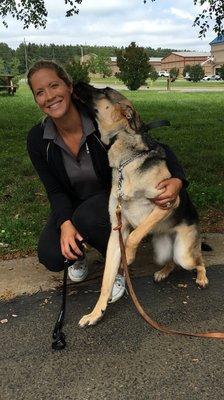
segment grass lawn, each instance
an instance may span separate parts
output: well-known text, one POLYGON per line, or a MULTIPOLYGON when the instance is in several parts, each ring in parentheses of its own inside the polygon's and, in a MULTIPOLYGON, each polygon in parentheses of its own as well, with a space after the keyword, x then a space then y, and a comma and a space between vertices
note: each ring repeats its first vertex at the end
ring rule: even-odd
MULTIPOLYGON (((196 83, 188 81, 184 79, 177 79, 176 81, 171 83, 171 89, 185 88, 194 89, 220 89, 224 90, 224 81, 201 81, 196 83)), ((147 81, 147 88, 154 90, 157 89, 166 90, 167 84, 167 78, 159 78, 159 79, 154 82, 152 82, 149 78, 147 81)), ((104 84, 107 86, 111 84, 122 85, 124 84, 114 76, 107 78, 98 78, 94 77, 92 80, 93 83, 97 83, 104 84)))
MULTIPOLYGON (((171 128, 163 128, 152 131, 153 136, 170 145, 182 163, 186 171, 190 184, 189 190, 196 205, 203 216, 212 214, 224 215, 224 158, 224 114, 223 93, 189 93, 142 91, 133 92, 125 91, 124 94, 133 102, 145 121, 156 119, 169 119, 171 123, 171 128)), ((1 170, 0 181, 0 256, 7 254, 27 254, 35 250, 39 233, 48 214, 49 208, 44 190, 35 173, 26 152, 26 137, 29 129, 40 120, 41 115, 34 102, 31 94, 26 86, 22 84, 14 97, 7 96, 1 93, 0 98, 1 115, 0 120, 0 166, 1 170)))

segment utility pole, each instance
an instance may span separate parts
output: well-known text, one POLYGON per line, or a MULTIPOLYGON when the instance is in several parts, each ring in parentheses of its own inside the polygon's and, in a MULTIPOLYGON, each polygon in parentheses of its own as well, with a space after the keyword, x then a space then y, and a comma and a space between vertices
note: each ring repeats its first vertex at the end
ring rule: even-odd
POLYGON ((24 53, 25 59, 26 71, 26 75, 28 72, 28 62, 27 51, 25 39, 24 37, 24 53))
POLYGON ((83 48, 84 47, 80 46, 81 50, 81 56, 80 63, 82 66, 83 62, 83 48))

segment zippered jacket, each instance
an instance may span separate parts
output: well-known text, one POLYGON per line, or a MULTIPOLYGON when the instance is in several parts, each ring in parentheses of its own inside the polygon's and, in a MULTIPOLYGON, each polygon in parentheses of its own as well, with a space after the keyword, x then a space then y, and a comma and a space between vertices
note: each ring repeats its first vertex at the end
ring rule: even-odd
MULTIPOLYGON (((44 123, 39 123, 30 130, 27 139, 27 147, 29 155, 33 165, 41 180, 46 190, 52 211, 56 219, 58 228, 64 222, 71 219, 75 209, 80 203, 74 187, 71 186, 69 179, 64 166, 60 147, 55 144, 53 140, 43 139, 44 129, 44 123)), ((109 165, 107 153, 109 149, 100 139, 100 135, 95 122, 96 130, 92 134, 88 135, 86 139, 95 172, 104 189, 109 192, 111 187, 111 182, 112 178, 111 169, 109 165)), ((187 183, 184 172, 176 157, 169 147, 160 143, 166 153, 168 169, 173 177, 181 178, 186 186, 187 183)))

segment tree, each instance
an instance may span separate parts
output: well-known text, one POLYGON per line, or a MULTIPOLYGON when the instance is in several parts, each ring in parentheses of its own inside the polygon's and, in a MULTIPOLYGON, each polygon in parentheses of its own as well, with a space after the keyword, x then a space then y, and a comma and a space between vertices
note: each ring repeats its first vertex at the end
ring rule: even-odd
POLYGON ((203 78, 205 74, 204 75, 204 71, 201 65, 200 64, 196 64, 196 65, 191 66, 189 73, 189 75, 190 79, 194 82, 198 82, 199 81, 203 78))
POLYGON ((116 74, 117 78, 124 82, 130 90, 137 90, 141 85, 145 84, 145 82, 148 77, 150 70, 150 66, 148 61, 148 57, 143 47, 138 47, 134 41, 129 46, 124 49, 117 52, 117 65, 120 70, 120 72, 116 74))
POLYGON ((67 63, 66 70, 73 80, 75 82, 82 81, 86 83, 89 83, 90 81, 89 74, 88 65, 84 64, 79 64, 81 63, 74 60, 73 61, 68 64, 67 63))
POLYGON ((110 64, 110 58, 101 54, 99 55, 93 55, 90 60, 88 64, 89 66, 89 72, 91 72, 94 74, 98 73, 104 78, 108 76, 108 77, 112 75, 112 71, 109 64, 110 64))
MULTIPOLYGON (((48 13, 44 0, 37 0, 33 1, 29 0, 24 0, 17 2, 14 0, 2 0, 0 3, 0 15, 3 19, 3 24, 7 27, 9 26, 5 20, 9 15, 16 19, 23 22, 23 28, 25 29, 32 25, 36 28, 41 27, 46 28, 47 19, 48 13)), ((65 6, 70 7, 66 12, 66 17, 69 17, 79 13, 79 11, 74 3, 81 4, 83 0, 64 0, 65 6)))
POLYGON ((169 74, 170 77, 172 81, 175 81, 177 78, 179 74, 179 69, 174 67, 175 68, 170 69, 169 74))
MULTIPOLYGON (((210 21, 214 21, 214 26, 213 28, 215 32, 219 35, 224 33, 224 5, 223 0, 193 0, 195 6, 204 6, 203 10, 198 15, 195 20, 193 24, 193 26, 197 26, 200 28, 199 33, 199 37, 205 37, 207 32, 209 28, 210 21)), ((143 0, 144 3, 147 3, 147 0, 143 0)), ((157 0, 151 0, 153 2, 157 0)))
POLYGON ((183 76, 186 77, 186 75, 189 75, 191 67, 191 65, 187 64, 186 64, 183 70, 183 76))
MULTIPOLYGON (((7 27, 6 17, 11 16, 22 22, 24 29, 32 25, 36 28, 41 27, 45 28, 47 22, 48 12, 45 4, 45 0, 37 0, 33 1, 29 0, 23 0, 19 2, 14 0, 0 0, 0 15, 3 19, 3 24, 7 27)), ((204 6, 202 12, 198 14, 194 22, 194 26, 198 26, 200 28, 199 37, 205 36, 209 28, 210 21, 214 21, 214 30, 218 35, 224 33, 224 9, 223 0, 193 0, 195 6, 204 6)), ((64 0, 66 12, 64 16, 69 17, 79 13, 79 10, 76 4, 80 5, 83 0, 64 0)), ((136 0, 140 5, 140 1, 146 4, 147 0, 136 0)), ((149 1, 153 2, 157 0, 148 0, 149 1)))
POLYGON ((223 81, 224 79, 224 65, 223 65, 219 68, 218 73, 218 74, 223 81))
POLYGON ((152 81, 156 81, 157 80, 159 76, 157 71, 156 70, 154 66, 150 65, 150 68, 149 77, 152 81))

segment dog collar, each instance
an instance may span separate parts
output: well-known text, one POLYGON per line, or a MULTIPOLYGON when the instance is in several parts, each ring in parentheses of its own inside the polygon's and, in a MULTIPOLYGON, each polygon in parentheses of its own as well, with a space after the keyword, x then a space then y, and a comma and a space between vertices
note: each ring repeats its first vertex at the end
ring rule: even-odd
POLYGON ((118 170, 118 198, 122 198, 124 195, 122 189, 122 184, 124 179, 123 176, 123 171, 124 167, 136 159, 141 157, 150 152, 147 150, 142 152, 138 154, 137 154, 122 162, 120 164, 117 170, 118 170))

